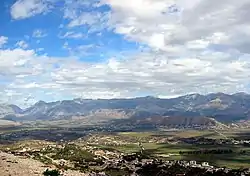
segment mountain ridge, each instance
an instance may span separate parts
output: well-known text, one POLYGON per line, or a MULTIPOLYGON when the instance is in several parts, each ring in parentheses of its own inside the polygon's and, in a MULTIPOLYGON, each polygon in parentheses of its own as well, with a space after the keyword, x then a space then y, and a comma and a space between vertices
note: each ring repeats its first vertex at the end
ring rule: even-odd
POLYGON ((239 120, 247 120, 250 116, 250 95, 242 92, 231 94, 227 94, 221 92, 217 93, 213 93, 205 95, 197 94, 189 94, 173 98, 166 99, 149 96, 126 99, 124 98, 118 99, 97 99, 93 100, 89 99, 81 99, 79 98, 71 100, 66 100, 47 103, 43 101, 38 102, 28 108, 22 110, 22 109, 15 105, 5 105, 9 111, 4 112, 4 105, 0 110, 0 114, 2 114, 3 118, 7 120, 20 121, 46 120, 69 119, 73 117, 82 116, 80 117, 98 116, 99 118, 112 116, 112 118, 118 117, 119 118, 146 118, 154 116, 172 116, 195 117, 210 117, 221 122, 231 122, 239 120))

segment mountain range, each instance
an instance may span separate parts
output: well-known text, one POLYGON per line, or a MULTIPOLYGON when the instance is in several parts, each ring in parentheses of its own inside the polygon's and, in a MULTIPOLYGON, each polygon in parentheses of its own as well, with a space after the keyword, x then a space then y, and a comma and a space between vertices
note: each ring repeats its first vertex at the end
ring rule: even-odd
POLYGON ((21 121, 52 120, 79 118, 96 118, 103 119, 101 118, 114 119, 135 119, 137 120, 155 117, 165 117, 202 118, 206 117, 215 119, 217 121, 225 123, 229 122, 233 122, 241 120, 247 120, 250 116, 250 95, 245 93, 228 94, 220 93, 213 93, 208 95, 192 94, 169 99, 162 99, 149 96, 129 99, 99 99, 95 100, 87 99, 77 99, 60 101, 47 103, 43 101, 38 102, 32 106, 26 109, 22 109, 15 105, 0 105, 0 117, 2 120, 21 121))

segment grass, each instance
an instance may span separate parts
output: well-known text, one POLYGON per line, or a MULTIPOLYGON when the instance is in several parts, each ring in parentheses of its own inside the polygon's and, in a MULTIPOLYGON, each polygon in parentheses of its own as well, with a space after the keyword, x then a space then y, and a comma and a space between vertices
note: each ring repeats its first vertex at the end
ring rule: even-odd
POLYGON ((186 130, 184 131, 180 131, 175 133, 174 136, 175 137, 185 138, 196 137, 206 135, 213 133, 212 131, 204 130, 206 131, 191 130, 186 130))
POLYGON ((106 145, 91 145, 100 149, 111 151, 119 151, 125 153, 131 153, 138 152, 139 150, 139 149, 138 145, 134 144, 129 144, 125 145, 116 146, 106 145))
MULTIPOLYGON (((180 130, 178 131, 167 131, 149 132, 121 132, 117 134, 121 136, 121 137, 125 136, 129 137, 140 138, 159 137, 174 137, 181 138, 200 137, 204 137, 216 139, 224 138, 221 134, 213 130, 180 130)), ((225 131, 224 132, 220 132, 223 133, 225 136, 229 137, 235 137, 237 132, 233 132, 225 131)))
MULTIPOLYGON (((145 149, 145 150, 153 152, 153 154, 167 154, 171 153, 174 154, 178 154, 180 150, 184 151, 197 149, 197 147, 190 145, 178 145, 164 144, 148 143, 144 143, 142 144, 145 149)), ((101 145, 97 145, 95 146, 101 149, 113 150, 117 150, 121 152, 128 153, 138 152, 140 149, 138 145, 134 144, 129 144, 125 145, 115 146, 101 145)))
POLYGON ((154 133, 152 132, 122 132, 118 133, 118 135, 125 136, 134 137, 139 138, 143 138, 152 136, 154 133))
MULTIPOLYGON (((227 145, 221 146, 212 145, 214 146, 204 145, 200 146, 200 145, 178 144, 165 144, 147 143, 143 143, 143 147, 144 147, 146 152, 149 153, 154 156, 159 157, 166 160, 195 160, 199 162, 208 162, 213 165, 221 167, 226 166, 232 168, 250 167, 250 147, 239 146, 235 146, 227 145), (181 155, 180 156, 179 151, 186 151, 199 150, 203 148, 204 149, 231 149, 235 152, 231 154, 210 154, 204 155, 206 154, 194 155, 181 155), (247 152, 244 154, 239 154, 240 150, 244 150, 247 152), (172 154, 168 157, 165 157, 169 155, 170 154, 172 154)), ((116 150, 126 153, 138 152, 140 150, 139 149, 138 145, 132 144, 113 147, 115 146, 98 146, 101 148, 116 150)))
MULTIPOLYGON (((232 168, 236 168, 245 167, 249 168, 250 166, 250 148, 248 147, 244 147, 224 146, 220 146, 219 148, 224 149, 232 148, 231 149, 235 152, 231 154, 210 154, 206 155, 202 154, 198 155, 179 155, 179 151, 184 151, 197 150, 201 149, 201 147, 196 145, 178 145, 150 144, 144 144, 145 148, 145 149, 149 151, 155 155, 165 155, 170 153, 175 155, 165 158, 167 160, 195 160, 200 162, 204 162, 206 161, 212 164, 213 165, 222 167, 225 166, 232 168), (240 150, 244 150, 247 151, 246 154, 242 154, 242 155, 239 154, 240 150)), ((218 149, 218 147, 219 146, 203 146, 203 148, 214 149, 218 149)))

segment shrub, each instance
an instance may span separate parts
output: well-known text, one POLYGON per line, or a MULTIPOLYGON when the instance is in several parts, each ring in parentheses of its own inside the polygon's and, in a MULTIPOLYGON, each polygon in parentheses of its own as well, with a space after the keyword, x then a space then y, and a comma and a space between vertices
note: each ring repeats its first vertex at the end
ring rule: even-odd
POLYGON ((54 170, 50 170, 46 169, 47 170, 43 172, 43 175, 46 176, 60 176, 60 171, 55 169, 54 170))

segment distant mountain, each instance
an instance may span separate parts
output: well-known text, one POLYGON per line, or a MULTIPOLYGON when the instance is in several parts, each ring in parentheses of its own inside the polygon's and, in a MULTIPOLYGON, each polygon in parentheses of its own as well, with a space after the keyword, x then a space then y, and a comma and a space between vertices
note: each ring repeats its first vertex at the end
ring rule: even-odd
POLYGON ((124 125, 126 128, 131 127, 131 129, 135 128, 136 129, 140 128, 141 129, 149 128, 153 129, 158 128, 183 128, 188 129, 186 128, 195 129, 222 129, 226 129, 229 127, 219 122, 212 118, 204 117, 193 117, 173 116, 168 117, 164 116, 152 116, 152 117, 136 119, 138 118, 121 119, 119 120, 114 120, 110 123, 114 126, 120 129, 124 128, 124 125))
POLYGON ((247 120, 250 116, 250 95, 243 93, 238 93, 230 95, 222 93, 207 94, 209 95, 192 94, 170 99, 163 99, 152 97, 144 97, 129 99, 108 99, 110 100, 102 99, 95 100, 85 99, 79 99, 60 101, 49 103, 41 101, 26 109, 22 110, 16 106, 12 105, 4 106, 0 107, 0 113, 5 116, 5 119, 18 121, 27 120, 47 120, 66 119, 70 119, 73 117, 94 117, 112 119, 125 119, 129 118, 136 119, 141 119, 158 116, 169 117, 210 117, 222 122, 231 122, 241 120, 247 120))
POLYGON ((17 114, 22 113, 22 109, 15 105, 0 104, 0 118, 2 118, 6 116, 6 115, 17 114))

